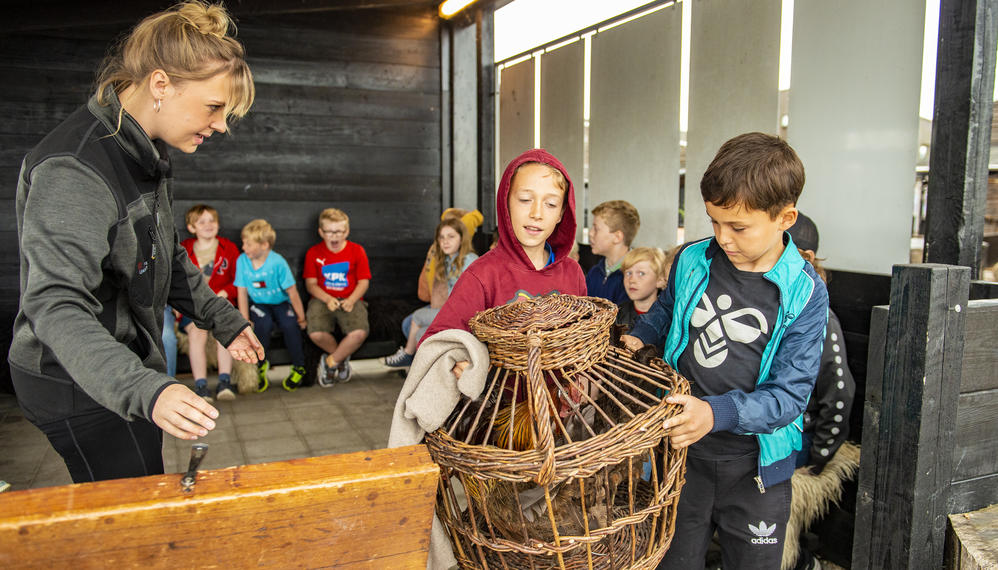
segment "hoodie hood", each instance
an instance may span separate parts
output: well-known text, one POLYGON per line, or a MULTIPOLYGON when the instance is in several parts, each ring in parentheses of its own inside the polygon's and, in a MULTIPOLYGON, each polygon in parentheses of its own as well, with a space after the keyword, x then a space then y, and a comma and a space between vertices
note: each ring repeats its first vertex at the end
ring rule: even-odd
POLYGON ((538 162, 555 168, 561 172, 567 183, 567 187, 564 203, 564 212, 560 221, 547 241, 554 253, 555 258, 554 265, 567 257, 573 247, 576 237, 576 224, 574 190, 572 182, 565 168, 560 161, 544 149, 532 149, 523 153, 509 163, 504 172, 496 194, 496 203, 498 238, 496 248, 503 250, 506 255, 519 260, 530 269, 535 268, 520 245, 513 231, 508 206, 508 198, 514 174, 519 166, 531 162, 538 162))

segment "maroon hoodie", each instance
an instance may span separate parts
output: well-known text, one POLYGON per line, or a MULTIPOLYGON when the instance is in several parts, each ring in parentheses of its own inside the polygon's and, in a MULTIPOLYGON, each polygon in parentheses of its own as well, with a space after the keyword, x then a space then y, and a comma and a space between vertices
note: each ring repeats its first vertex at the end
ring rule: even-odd
POLYGON ((575 242, 576 230, 574 189, 565 168, 553 155, 542 149, 533 149, 521 154, 506 167, 496 195, 496 206, 498 230, 498 241, 495 248, 475 260, 462 274, 444 305, 424 334, 421 341, 442 330, 453 329, 469 330, 468 321, 478 312, 523 298, 534 297, 550 293, 586 295, 585 277, 578 263, 568 256, 575 242), (546 241, 554 253, 554 261, 542 269, 535 269, 514 234, 509 214, 508 199, 513 175, 518 167, 526 162, 540 162, 561 170, 569 186, 564 201, 565 210, 561 220, 546 241))

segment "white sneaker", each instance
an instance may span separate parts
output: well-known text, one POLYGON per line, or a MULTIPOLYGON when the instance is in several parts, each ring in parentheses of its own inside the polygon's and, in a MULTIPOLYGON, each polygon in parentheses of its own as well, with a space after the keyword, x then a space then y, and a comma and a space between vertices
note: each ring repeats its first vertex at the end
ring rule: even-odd
POLYGON ((319 386, 323 388, 331 388, 336 382, 336 368, 329 368, 327 364, 327 356, 329 355, 324 352, 320 358, 316 379, 319 386))
POLYGON ((349 357, 344 360, 344 362, 340 363, 336 370, 336 377, 340 383, 346 383, 350 381, 352 376, 352 369, 349 362, 349 357))

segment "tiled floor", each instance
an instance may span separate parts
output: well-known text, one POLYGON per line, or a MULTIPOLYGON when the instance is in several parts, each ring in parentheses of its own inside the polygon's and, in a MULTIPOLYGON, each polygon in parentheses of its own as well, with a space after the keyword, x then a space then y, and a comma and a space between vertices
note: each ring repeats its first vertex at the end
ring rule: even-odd
MULTIPOLYGON (((233 402, 215 402, 220 412, 216 428, 201 440, 210 446, 200 469, 213 469, 246 464, 348 452, 385 447, 395 401, 403 382, 399 374, 386 368, 377 359, 354 362, 354 374, 351 382, 326 389, 315 386, 287 392, 280 387, 280 381, 288 372, 287 367, 275 367, 271 372, 271 389, 261 394, 239 395, 233 402)), ((0 394, 0 479, 11 484, 11 491, 72 483, 61 457, 55 453, 42 433, 25 420, 12 395, 0 394)), ((165 435, 163 454, 166 473, 186 471, 192 443, 165 435)), ((181 378, 182 382, 192 385, 192 380, 181 378)), ((213 378, 208 381, 212 389, 215 382, 213 378)))

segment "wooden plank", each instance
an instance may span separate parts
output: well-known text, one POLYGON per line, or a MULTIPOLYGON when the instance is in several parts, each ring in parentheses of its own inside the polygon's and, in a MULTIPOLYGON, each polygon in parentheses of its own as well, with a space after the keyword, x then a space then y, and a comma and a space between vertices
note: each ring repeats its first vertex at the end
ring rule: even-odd
MULTIPOLYGON (((960 481, 998 474, 998 398, 998 388, 991 390, 960 394, 956 422, 956 439, 953 454, 953 481, 960 481)), ((992 366, 998 366, 998 362, 994 362, 992 366)))
POLYGON ((878 464, 877 459, 880 440, 880 421, 883 398, 883 377, 888 325, 888 306, 877 306, 872 309, 870 320, 870 339, 866 372, 865 393, 863 412, 863 427, 860 467, 857 479, 856 515, 854 528, 852 566, 858 569, 870 568, 871 530, 873 522, 875 483, 881 475, 881 469, 886 470, 888 466, 878 464))
POLYGON ((422 148, 436 148, 440 143, 440 123, 429 121, 404 121, 374 118, 359 118, 318 120, 308 116, 258 112, 254 109, 246 118, 237 122, 235 139, 266 142, 275 137, 292 137, 298 143, 327 146, 376 146, 422 148))
POLYGON ((998 300, 978 300, 969 302, 966 318, 965 346, 961 382, 961 393, 983 390, 998 389, 998 317, 998 300))
POLYGON ((954 482, 950 488, 950 494, 949 509, 951 513, 967 512, 987 505, 998 504, 998 473, 973 479, 954 482))
POLYGON ((928 195, 925 244, 926 261, 967 266, 972 270, 972 278, 977 278, 980 266, 987 186, 996 55, 998 43, 998 13, 993 2, 982 0, 940 0, 939 35, 935 80, 935 108, 933 113, 931 150, 932 178, 928 195))
POLYGON ((366 30, 332 31, 325 28, 316 28, 314 23, 307 27, 278 23, 272 25, 244 27, 237 36, 247 46, 250 54, 265 53, 271 56, 303 61, 354 61, 375 62, 424 67, 440 67, 439 39, 435 28, 427 28, 425 36, 409 38, 371 36, 366 30), (300 45, 309 45, 309 50, 302 52, 300 45))
POLYGON ((161 568, 218 566, 227 567, 263 566, 278 567, 415 567, 424 565, 439 470, 422 446, 319 457, 199 472, 193 491, 185 494, 180 487, 180 473, 15 492, 0 495, 0 564, 6 568, 151 566, 161 568))
POLYGON ((319 65, 314 62, 258 56, 248 56, 247 62, 252 70, 255 85, 276 84, 283 84, 372 90, 405 91, 412 91, 424 93, 435 93, 439 91, 439 68, 421 67, 383 63, 323 61, 319 65))
MULTIPOLYGON (((305 25, 330 12, 324 21, 334 21, 336 15, 348 20, 348 25, 362 25, 380 16, 391 21, 382 28, 389 31, 400 23, 412 22, 417 24, 429 16, 436 17, 435 2, 420 0, 413 2, 401 2, 397 0, 301 0, 289 3, 283 0, 242 0, 227 7, 240 23, 248 20, 263 21, 269 18, 280 18, 287 22, 297 21, 305 25), (297 20, 287 15, 299 15, 297 20)), ((82 5, 70 2, 58 2, 53 6, 51 2, 29 3, 0 22, 0 33, 15 31, 33 31, 107 25, 111 23, 129 27, 146 16, 171 5, 155 0, 134 0, 122 6, 82 5)))
POLYGON ((869 559, 864 567, 889 569, 940 565, 942 561, 949 485, 952 474, 952 454, 937 451, 954 448, 960 367, 962 360, 964 326, 970 271, 964 267, 924 264, 920 265, 895 265, 893 275, 881 395, 882 399, 875 464, 878 471, 872 487, 871 506, 869 559))
POLYGON ((998 567, 998 505, 976 511, 950 515, 948 529, 947 560, 946 567, 952 570, 986 570, 998 567))
POLYGON ((431 201, 440 195, 440 183, 438 178, 427 176, 378 175, 374 174, 363 177, 344 175, 330 175, 317 180, 281 176, 280 172, 263 182, 247 184, 225 178, 215 180, 191 179, 186 177, 174 185, 174 199, 198 202, 203 201, 205 196, 210 196, 215 200, 244 200, 251 196, 279 196, 285 201, 328 202, 363 202, 375 196, 381 201, 403 201, 421 202, 431 201), (289 193, 288 188, 293 186, 293 191, 289 193))
POLYGON ((268 172, 288 171, 330 174, 354 173, 360 176, 368 172, 383 174, 430 176, 439 174, 439 152, 434 149, 383 149, 379 152, 364 148, 344 147, 327 147, 324 154, 313 153, 312 146, 290 143, 282 145, 279 149, 266 150, 263 145, 240 149, 234 145, 232 149, 219 149, 217 142, 199 152, 200 160, 177 153, 171 155, 179 179, 183 173, 246 172, 247 179, 254 174, 256 178, 266 179, 268 172))

